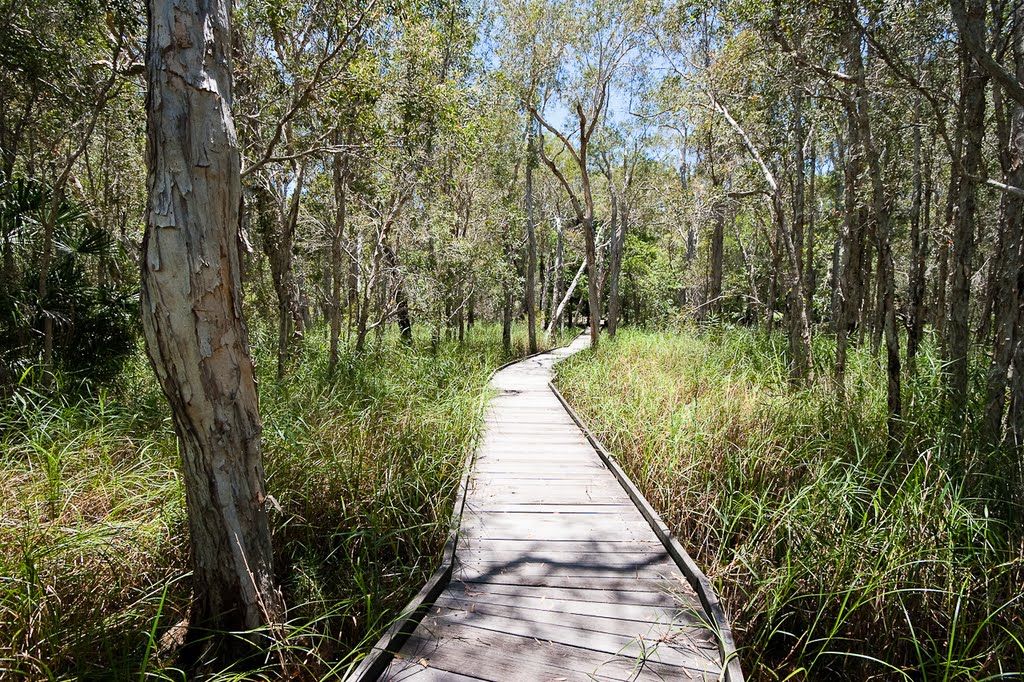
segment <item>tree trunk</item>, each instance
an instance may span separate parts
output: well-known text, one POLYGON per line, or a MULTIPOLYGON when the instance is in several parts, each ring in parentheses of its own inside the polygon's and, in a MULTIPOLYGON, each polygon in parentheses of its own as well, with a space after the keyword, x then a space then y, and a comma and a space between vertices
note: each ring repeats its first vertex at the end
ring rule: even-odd
POLYGON ((596 238, 594 230, 594 219, 592 213, 588 213, 583 220, 582 225, 584 231, 588 285, 588 310, 591 344, 591 348, 596 349, 598 346, 601 321, 600 314, 600 295, 597 269, 596 238))
POLYGON ((511 339, 511 333, 513 313, 513 299, 511 287, 506 284, 504 290, 502 309, 502 347, 506 356, 510 355, 512 350, 511 339))
POLYGON ((548 321, 548 334, 553 342, 557 335, 559 324, 559 320, 564 304, 561 300, 561 293, 560 288, 563 275, 564 259, 564 238, 561 218, 557 214, 554 220, 556 233, 555 261, 552 278, 552 290, 550 298, 551 309, 548 321))
POLYGON ((614 337, 617 330, 621 309, 620 280, 625 241, 629 225, 629 207, 624 198, 620 203, 618 220, 611 237, 608 277, 609 282, 608 305, 608 316, 607 323, 609 336, 614 337))
POLYGON ((806 300, 805 304, 812 321, 814 320, 814 297, 817 281, 817 276, 814 259, 815 251, 815 243, 816 195, 816 179, 817 157, 814 131, 812 131, 809 165, 810 175, 808 181, 807 199, 805 207, 806 235, 804 270, 805 279, 804 288, 806 300))
POLYGON ((407 344, 411 344, 413 339, 413 329, 404 278, 396 249, 392 248, 390 244, 384 243, 383 248, 384 261, 397 280, 395 299, 397 324, 402 341, 407 344))
POLYGON ((576 274, 567 289, 562 299, 557 306, 551 321, 548 332, 553 340, 564 312, 571 299, 579 281, 586 269, 586 260, 584 260, 579 267, 576 274))
MULTIPOLYGON (((714 225, 710 241, 708 298, 706 306, 708 315, 716 317, 721 313, 721 301, 723 285, 724 236, 725 232, 725 198, 716 194, 713 210, 714 225)), ((720 185, 715 189, 721 192, 720 185)))
MULTIPOLYGON (((1005 440, 1002 431, 1003 416, 1010 371, 1015 349, 1021 345, 1020 332, 1021 322, 1020 318, 1022 265, 1024 257, 1024 202, 1016 195, 1008 194, 1003 197, 1005 203, 1001 228, 1003 247, 997 269, 999 297, 995 309, 995 330, 992 357, 987 378, 987 391, 983 433, 988 443, 993 446, 1005 440)), ((1013 104, 1009 124, 1005 124, 998 87, 996 91, 997 115, 1000 143, 1000 162, 1005 184, 1019 187, 1024 186, 1024 105, 1018 102, 1013 104)), ((1024 9, 1018 7, 1014 12, 1016 20, 1013 38, 1013 50, 1018 80, 1024 81, 1024 9)))
MULTIPOLYGON (((973 269, 978 176, 981 162, 985 123, 986 89, 987 76, 962 40, 960 46, 963 69, 963 82, 962 86, 964 147, 960 163, 962 170, 957 196, 957 210, 953 238, 953 267, 949 306, 946 358, 948 366, 946 382, 946 396, 952 419, 951 426, 956 433, 965 420, 968 394, 968 359, 970 335, 969 318, 970 287, 973 269)), ((968 3, 965 30, 984 44, 986 0, 972 0, 968 3)))
MULTIPOLYGON (((194 597, 189 631, 195 637, 208 637, 211 631, 246 631, 280 622, 284 614, 283 598, 275 585, 260 439, 261 429, 254 373, 242 311, 238 234, 241 190, 239 155, 231 112, 229 0, 151 0, 148 48, 148 208, 141 269, 141 309, 147 347, 154 371, 170 404, 182 455, 192 554, 194 597)), ((217 639, 222 657, 236 656, 244 641, 233 635, 217 639)))
MULTIPOLYGON (((864 223, 859 204, 859 182, 862 166, 860 131, 857 122, 857 101, 862 95, 859 85, 853 87, 849 93, 849 100, 846 104, 847 116, 846 162, 844 170, 844 217, 843 242, 840 269, 838 276, 839 314, 837 322, 837 350, 834 377, 837 390, 841 400, 845 394, 845 376, 847 353, 850 335, 854 331, 862 295, 864 223)), ((856 68, 861 62, 859 31, 854 30, 848 35, 847 58, 847 68, 856 68)))
POLYGON ((295 277, 293 251, 295 232, 298 220, 299 198, 304 184, 305 166, 299 165, 291 195, 282 208, 270 206, 273 202, 270 189, 260 186, 255 191, 257 212, 264 252, 269 262, 278 309, 277 379, 281 379, 285 374, 290 357, 292 340, 302 338, 304 327, 298 285, 295 277))
MULTIPOLYGON (((890 241, 890 224, 889 203, 886 198, 880 153, 873 137, 870 122, 870 104, 867 97, 859 97, 857 105, 860 137, 866 159, 872 192, 871 210, 874 221, 874 229, 878 250, 878 275, 877 280, 878 296, 881 303, 882 325, 886 345, 887 369, 887 408, 888 450, 891 456, 896 454, 901 443, 902 431, 901 372, 899 342, 895 306, 895 268, 890 241)), ((859 81, 858 86, 866 93, 863 70, 857 67, 854 71, 859 81)))
POLYGON ((913 131, 913 196, 910 217, 910 268, 908 286, 908 301, 909 315, 907 337, 906 359, 908 372, 912 376, 916 374, 916 356, 923 333, 926 265, 928 246, 928 215, 930 211, 930 173, 923 170, 924 165, 920 124, 920 117, 915 114, 915 125, 913 131), (922 230, 922 223, 926 224, 922 230))
POLYGON ((525 183, 526 223, 527 231, 527 256, 524 303, 526 307, 528 330, 528 352, 532 354, 537 352, 536 314, 537 310, 535 296, 536 292, 537 246, 534 209, 533 184, 533 171, 536 164, 534 122, 531 117, 528 121, 528 135, 525 183))
MULTIPOLYGON (((805 187, 806 161, 804 151, 805 136, 803 121, 804 98, 802 87, 796 87, 793 98, 794 114, 793 149, 794 155, 792 240, 794 244, 793 277, 799 286, 791 286, 787 292, 788 305, 787 310, 789 325, 788 333, 791 356, 795 358, 801 353, 801 315, 807 316, 807 300, 801 291, 804 274, 803 247, 805 224, 805 187)), ((803 378, 794 371, 794 379, 803 378)))
POLYGON ((347 203, 345 160, 343 154, 339 153, 334 156, 333 178, 336 209, 334 229, 331 235, 331 299, 329 308, 330 320, 330 331, 328 373, 332 376, 336 369, 339 357, 339 344, 341 327, 342 297, 343 279, 345 275, 342 244, 346 228, 346 201, 347 203))

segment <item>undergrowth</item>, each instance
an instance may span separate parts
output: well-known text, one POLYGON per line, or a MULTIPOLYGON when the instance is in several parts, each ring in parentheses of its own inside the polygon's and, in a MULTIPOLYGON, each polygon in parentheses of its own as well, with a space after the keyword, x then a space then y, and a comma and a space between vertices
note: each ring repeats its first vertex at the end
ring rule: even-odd
MULTIPOLYGON (((499 326, 476 325, 463 345, 444 341, 434 353, 429 338, 417 338, 410 348, 388 335, 360 354, 345 348, 335 376, 327 376, 325 330, 309 332, 285 380, 275 380, 271 335, 255 334, 268 489, 281 508, 271 512, 277 572, 289 606, 288 623, 274 645, 299 665, 301 676, 315 679, 338 674, 354 664, 423 582, 439 558, 464 457, 479 431, 487 374, 509 358, 502 352, 499 326)), ((176 443, 166 405, 140 349, 113 386, 77 385, 69 376, 42 390, 27 376, 0 416, 0 589, 0 678, 134 680, 182 676, 174 668, 174 643, 185 622, 190 597, 187 523, 176 443)), ((525 329, 516 328, 513 356, 525 354, 525 329)), ((268 651, 264 676, 275 677, 277 651, 268 651)), ((259 670, 233 671, 218 676, 224 679, 252 678, 259 670)))
MULTIPOLYGON (((799 391, 786 383, 785 340, 744 328, 714 327, 656 332, 625 330, 595 351, 581 354, 557 366, 559 387, 609 447, 714 582, 730 613, 748 679, 942 680, 1019 679, 1024 666, 1024 534, 1019 495, 1019 453, 987 453, 976 447, 973 433, 949 433, 940 398, 939 363, 926 349, 917 378, 906 387, 905 439, 900 457, 886 455, 884 368, 868 349, 855 349, 850 361, 846 403, 838 404, 826 377, 799 391)), ((816 348, 821 374, 827 374, 833 345, 823 337, 816 348)))

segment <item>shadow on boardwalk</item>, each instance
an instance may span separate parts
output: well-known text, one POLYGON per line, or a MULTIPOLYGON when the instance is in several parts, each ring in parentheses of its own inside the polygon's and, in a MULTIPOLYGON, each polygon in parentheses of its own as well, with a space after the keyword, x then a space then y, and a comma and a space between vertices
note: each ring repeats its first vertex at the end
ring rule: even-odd
POLYGON ((693 587, 641 511, 549 386, 553 363, 588 346, 583 335, 570 346, 525 360, 496 373, 491 383, 500 393, 489 403, 485 431, 469 478, 450 579, 408 638, 386 639, 380 647, 398 649, 379 680, 612 680, 719 679, 722 675, 722 653, 715 627, 693 587))

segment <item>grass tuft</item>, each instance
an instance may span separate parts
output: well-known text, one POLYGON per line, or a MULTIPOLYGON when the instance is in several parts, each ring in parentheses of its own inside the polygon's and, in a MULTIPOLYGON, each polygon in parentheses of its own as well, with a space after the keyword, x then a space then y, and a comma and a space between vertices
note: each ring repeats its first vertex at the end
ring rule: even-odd
MULTIPOLYGON (((362 656, 419 587, 438 562, 464 457, 479 432, 488 372, 510 358, 501 350, 500 327, 476 325, 464 345, 444 341, 434 353, 426 336, 407 346, 391 335, 376 340, 361 354, 346 347, 334 377, 327 374, 325 329, 309 331, 283 382, 275 380, 271 334, 254 330, 268 488, 282 508, 272 516, 277 571, 290 609, 284 635, 268 641, 267 658, 243 671, 211 671, 210 679, 275 679, 279 652, 300 663, 304 677, 316 679, 338 674, 362 656)), ((174 666, 173 643, 186 617, 190 598, 187 525, 176 443, 167 408, 140 349, 112 387, 77 386, 66 376, 61 391, 43 392, 26 382, 0 414, 0 557, 0 678, 137 680, 182 678, 174 666)), ((516 328, 512 356, 525 354, 525 328, 516 328)))
MULTIPOLYGON (((904 456, 893 460, 886 453, 884 370, 867 349, 856 349, 850 359, 847 403, 838 405, 826 381, 798 391, 788 385, 783 340, 750 329, 723 327, 656 332, 626 330, 597 350, 573 357, 557 367, 559 388, 594 428, 714 582, 733 618, 744 667, 752 679, 843 679, 970 680, 1021 676, 1024 665, 1021 625, 1024 620, 1024 539, 1019 502, 1012 497, 1015 469, 973 447, 971 435, 945 433, 937 363, 931 355, 919 361, 922 373, 909 387, 904 456)), ((828 367, 829 339, 818 339, 817 357, 828 367)))

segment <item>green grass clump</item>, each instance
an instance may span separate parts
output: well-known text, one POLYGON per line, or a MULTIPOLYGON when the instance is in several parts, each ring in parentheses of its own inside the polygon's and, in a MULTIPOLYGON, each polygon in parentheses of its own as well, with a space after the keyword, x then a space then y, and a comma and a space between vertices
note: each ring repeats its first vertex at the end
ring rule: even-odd
MULTIPOLYGON (((361 354, 345 346, 335 376, 327 376, 325 330, 308 332, 285 380, 276 381, 272 338, 257 331, 252 338, 258 366, 268 489, 282 508, 272 515, 277 570, 289 607, 289 621, 277 643, 309 678, 341 672, 361 656, 431 572, 439 558, 463 461, 480 428, 488 373, 509 358, 501 349, 500 326, 476 325, 463 345, 443 341, 435 352, 427 335, 407 347, 391 335, 374 339, 361 354)), ((113 387, 99 388, 67 385, 44 391, 22 386, 0 414, 0 605, 0 678, 57 679, 134 679, 174 676, 172 643, 187 615, 190 595, 187 524, 176 443, 168 410, 140 349, 113 387)), ((525 354, 525 329, 516 328, 512 356, 525 354)), ((264 676, 274 678, 276 657, 270 654, 264 676)), ((251 677, 259 671, 234 672, 223 677, 251 677)))
MULTIPOLYGON (((907 386, 905 440, 900 457, 887 456, 884 370, 867 349, 855 349, 850 362, 846 403, 839 405, 825 377, 809 388, 795 389, 787 383, 785 340, 744 328, 716 327, 655 332, 625 330, 594 352, 581 354, 558 366, 558 386, 594 428, 714 582, 731 615, 749 679, 845 679, 968 680, 1019 677, 1024 667, 1024 539, 1019 502, 1012 495, 1015 470, 1002 459, 972 448, 970 435, 944 433, 937 362, 927 356, 918 362, 922 374, 907 386)), ((831 348, 828 339, 819 339, 816 351, 826 375, 831 348)))

